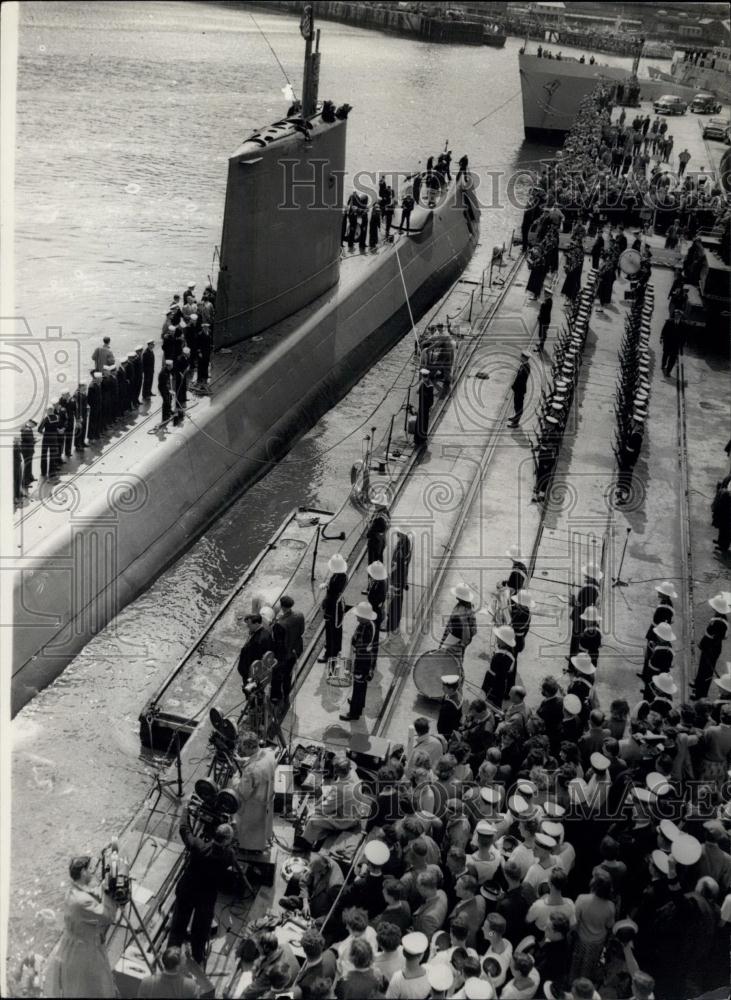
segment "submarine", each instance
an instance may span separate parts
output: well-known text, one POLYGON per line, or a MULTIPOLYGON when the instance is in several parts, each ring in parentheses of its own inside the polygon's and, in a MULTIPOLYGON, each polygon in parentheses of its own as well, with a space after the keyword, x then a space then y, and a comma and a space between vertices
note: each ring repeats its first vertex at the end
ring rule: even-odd
MULTIPOLYGON (((13 648, 11 708, 13 714, 62 673, 71 660, 220 516, 224 509, 270 469, 302 434, 314 425, 459 277, 473 254, 480 234, 480 208, 468 168, 443 183, 433 203, 415 205, 406 230, 370 249, 343 248, 345 154, 350 107, 319 100, 320 34, 307 7, 299 26, 305 42, 304 77, 301 104, 282 119, 251 134, 229 157, 214 318, 214 364, 209 393, 194 397, 180 426, 161 425, 159 406, 136 414, 134 425, 89 462, 62 476, 35 504, 17 511, 13 555, 13 648)), ((414 175, 405 175, 402 197, 414 175)))

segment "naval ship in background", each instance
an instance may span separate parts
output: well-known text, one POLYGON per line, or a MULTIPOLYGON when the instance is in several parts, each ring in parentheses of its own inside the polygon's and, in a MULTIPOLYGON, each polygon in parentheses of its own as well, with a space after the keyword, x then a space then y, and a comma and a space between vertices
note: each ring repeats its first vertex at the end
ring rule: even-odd
POLYGON ((307 45, 301 109, 250 136, 229 159, 217 291, 214 349, 219 350, 210 395, 196 400, 194 415, 161 439, 158 411, 138 415, 135 426, 81 471, 57 484, 43 502, 20 510, 16 519, 12 699, 13 714, 62 672, 71 659, 216 519, 230 502, 266 473, 300 435, 313 426, 458 278, 478 243, 480 211, 469 173, 464 170, 442 186, 435 207, 415 206, 406 232, 368 252, 342 253, 343 187, 349 106, 318 102, 319 40, 310 9, 306 9, 299 27, 307 45))
POLYGON ((649 78, 640 77, 638 73, 640 59, 645 53, 645 41, 640 38, 630 66, 605 65, 599 61, 581 61, 575 57, 563 55, 561 59, 555 58, 558 46, 552 44, 553 59, 538 54, 538 47, 529 53, 527 40, 518 57, 525 135, 527 140, 556 145, 562 143, 573 122, 581 101, 599 82, 624 86, 626 92, 634 84, 639 86, 638 99, 651 100, 666 94, 681 96, 690 102, 699 90, 710 92, 726 103, 731 99, 730 52, 719 49, 714 57, 707 53, 702 66, 683 60, 682 55, 673 62, 670 74, 653 67, 648 68, 649 78))

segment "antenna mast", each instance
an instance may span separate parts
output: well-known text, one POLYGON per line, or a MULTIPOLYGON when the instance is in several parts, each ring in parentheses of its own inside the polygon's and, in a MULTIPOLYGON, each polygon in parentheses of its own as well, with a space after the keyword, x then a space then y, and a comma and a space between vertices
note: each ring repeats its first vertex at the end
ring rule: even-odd
POLYGON ((300 24, 300 31, 306 43, 304 66, 302 97, 302 117, 306 119, 315 114, 317 102, 319 82, 320 54, 319 50, 320 30, 315 31, 312 6, 308 4, 304 8, 300 24), (313 52, 313 39, 315 43, 315 51, 313 52))

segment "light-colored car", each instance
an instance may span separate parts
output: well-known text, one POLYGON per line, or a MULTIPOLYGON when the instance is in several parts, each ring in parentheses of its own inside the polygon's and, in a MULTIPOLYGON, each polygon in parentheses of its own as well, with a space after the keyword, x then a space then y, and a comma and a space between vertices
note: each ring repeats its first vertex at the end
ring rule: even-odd
POLYGON ((706 93, 699 93, 694 98, 691 104, 690 109, 691 113, 706 114, 718 114, 722 108, 721 102, 716 99, 712 94, 706 93))
POLYGON ((656 114, 679 115, 685 114, 688 104, 683 98, 673 95, 664 95, 654 102, 653 109, 656 114))
POLYGON ((728 144, 731 140, 730 134, 731 130, 729 121, 723 119, 715 118, 708 121, 704 124, 703 131, 703 138, 716 140, 724 142, 728 144))

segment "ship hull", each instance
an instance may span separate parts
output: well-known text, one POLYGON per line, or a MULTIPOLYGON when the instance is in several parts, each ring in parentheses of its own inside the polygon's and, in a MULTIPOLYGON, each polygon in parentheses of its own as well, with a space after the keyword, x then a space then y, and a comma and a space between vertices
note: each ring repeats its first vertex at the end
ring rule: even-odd
POLYGON ((362 281, 343 280, 320 300, 285 322, 285 331, 269 331, 275 345, 257 363, 222 387, 208 408, 130 469, 129 483, 120 500, 121 469, 116 487, 70 513, 59 509, 54 528, 43 529, 44 542, 24 552, 15 583, 15 626, 12 695, 13 714, 60 674, 85 643, 155 579, 235 499, 258 479, 409 329, 410 317, 404 294, 399 259, 414 316, 420 316, 456 279, 471 257, 479 235, 479 218, 476 207, 468 224, 464 210, 452 203, 430 213, 420 233, 393 246, 385 247, 369 266, 362 281))
POLYGON ((618 82, 628 79, 629 72, 627 68, 585 63, 566 59, 562 60, 540 58, 535 55, 519 54, 519 64, 525 137, 530 141, 538 141, 551 144, 561 143, 574 122, 581 100, 601 82, 618 82))

